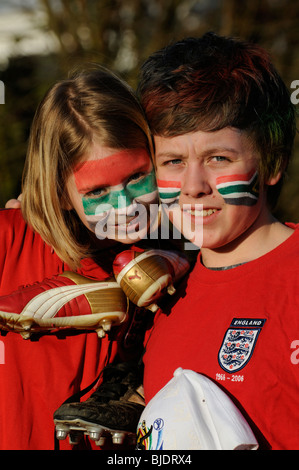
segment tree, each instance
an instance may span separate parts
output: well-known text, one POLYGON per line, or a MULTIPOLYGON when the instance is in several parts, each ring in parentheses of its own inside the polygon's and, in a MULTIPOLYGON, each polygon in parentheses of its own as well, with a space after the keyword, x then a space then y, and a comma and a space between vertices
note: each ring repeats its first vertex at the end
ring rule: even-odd
MULTIPOLYGON (((71 69, 86 62, 100 63, 120 74, 135 88, 138 80, 138 72, 140 65, 148 55, 173 40, 188 36, 198 36, 209 30, 226 35, 231 35, 257 42, 268 49, 272 55, 275 64, 289 87, 294 80, 299 79, 299 62, 298 58, 299 32, 298 22, 299 14, 299 3, 292 0, 253 0, 242 2, 237 0, 36 0, 39 8, 46 12, 47 21, 40 26, 44 31, 50 31, 55 34, 59 47, 57 53, 47 57, 35 57, 13 60, 0 78, 11 85, 7 93, 5 106, 0 107, 0 173, 1 177, 0 192, 0 203, 2 207, 6 200, 16 194, 16 183, 20 178, 24 160, 29 124, 38 101, 46 88, 55 80, 66 76, 71 69)), ((281 219, 297 220, 299 201, 298 187, 299 175, 299 152, 297 140, 295 157, 291 167, 292 179, 287 181, 277 213, 281 219)))

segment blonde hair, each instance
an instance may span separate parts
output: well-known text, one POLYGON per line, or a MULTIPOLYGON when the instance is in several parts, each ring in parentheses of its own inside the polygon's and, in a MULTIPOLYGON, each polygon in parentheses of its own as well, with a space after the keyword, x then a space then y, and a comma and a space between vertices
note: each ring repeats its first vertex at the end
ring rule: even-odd
POLYGON ((152 158, 153 152, 151 135, 142 109, 131 88, 117 76, 102 67, 94 67, 77 73, 69 79, 58 82, 46 94, 37 109, 32 125, 23 177, 23 189, 22 211, 25 219, 32 228, 39 233, 45 242, 53 247, 58 256, 74 270, 78 267, 82 258, 90 255, 90 233, 80 220, 75 212, 67 210, 68 196, 66 189, 66 181, 73 168, 88 150, 95 138, 101 145, 116 149, 145 148, 152 158))

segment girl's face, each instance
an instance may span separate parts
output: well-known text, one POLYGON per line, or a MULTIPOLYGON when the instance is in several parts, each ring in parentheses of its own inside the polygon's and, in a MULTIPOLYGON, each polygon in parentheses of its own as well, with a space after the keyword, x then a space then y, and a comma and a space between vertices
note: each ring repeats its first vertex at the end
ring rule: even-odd
POLYGON ((74 169, 67 182, 67 189, 72 208, 76 211, 83 224, 95 233, 96 237, 101 240, 108 239, 118 241, 125 244, 134 243, 146 236, 152 221, 150 217, 150 205, 158 203, 158 195, 153 166, 147 150, 141 149, 130 149, 122 150, 104 147, 98 144, 93 144, 91 151, 86 156, 74 169))

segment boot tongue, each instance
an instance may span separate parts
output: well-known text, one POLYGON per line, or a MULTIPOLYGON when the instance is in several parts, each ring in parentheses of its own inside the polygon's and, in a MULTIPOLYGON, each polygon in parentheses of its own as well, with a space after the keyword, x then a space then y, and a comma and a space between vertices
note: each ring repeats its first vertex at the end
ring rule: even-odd
MULTIPOLYGON (((88 401, 91 402, 91 401, 99 403, 107 403, 111 400, 118 400, 124 398, 127 393, 132 394, 139 387, 142 382, 142 377, 140 368, 136 364, 124 363, 120 363, 115 365, 113 364, 109 365, 104 369, 102 382, 93 394, 89 397, 88 401)), ((131 402, 139 403, 136 399, 131 402)), ((140 404, 144 405, 143 400, 140 404)))
POLYGON ((88 401, 92 401, 100 403, 107 403, 111 400, 116 400, 118 399, 125 394, 128 388, 127 386, 121 383, 104 383, 89 397, 88 401))
POLYGON ((144 393, 143 385, 141 385, 136 389, 132 389, 128 390, 128 391, 121 400, 133 403, 136 403, 145 406, 144 393))

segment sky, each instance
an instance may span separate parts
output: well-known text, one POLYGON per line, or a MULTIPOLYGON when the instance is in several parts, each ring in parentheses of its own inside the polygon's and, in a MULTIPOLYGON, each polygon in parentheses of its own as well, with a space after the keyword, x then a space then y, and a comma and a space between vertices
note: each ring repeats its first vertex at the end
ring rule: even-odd
POLYGON ((31 8, 37 5, 36 0, 28 0, 24 1, 16 0, 11 1, 3 0, 0 4, 0 68, 3 70, 7 66, 9 57, 30 54, 47 54, 54 51, 59 47, 58 42, 53 33, 45 28, 46 20, 45 12, 37 8, 31 8), (27 11, 24 7, 29 6, 27 11))

